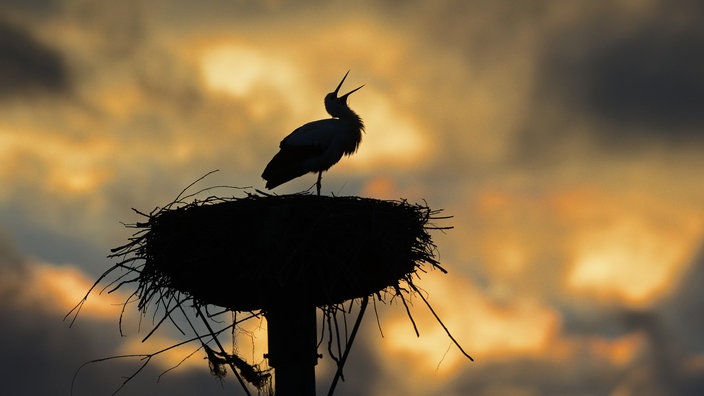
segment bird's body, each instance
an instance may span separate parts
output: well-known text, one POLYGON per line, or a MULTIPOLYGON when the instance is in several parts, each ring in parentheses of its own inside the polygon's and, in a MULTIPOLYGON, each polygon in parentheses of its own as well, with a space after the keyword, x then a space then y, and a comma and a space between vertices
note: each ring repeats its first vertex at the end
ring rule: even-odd
POLYGON ((279 146, 280 150, 267 165, 261 177, 267 180, 266 187, 271 189, 310 172, 318 172, 317 189, 320 194, 320 183, 322 172, 327 170, 341 159, 343 155, 350 155, 356 152, 361 141, 364 126, 360 117, 348 107, 346 100, 349 95, 362 87, 360 87, 338 98, 337 94, 347 75, 347 73, 334 92, 329 93, 325 98, 325 106, 327 111, 333 118, 310 122, 296 129, 282 140, 279 146))

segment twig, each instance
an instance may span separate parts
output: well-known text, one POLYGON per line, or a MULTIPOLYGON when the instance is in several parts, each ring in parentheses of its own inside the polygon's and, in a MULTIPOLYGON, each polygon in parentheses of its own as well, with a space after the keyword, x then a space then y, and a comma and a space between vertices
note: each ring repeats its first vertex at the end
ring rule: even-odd
POLYGON ((363 317, 365 311, 368 303, 368 295, 362 298, 360 310, 351 334, 346 346, 345 351, 343 355, 334 378, 329 389, 328 396, 332 396, 337 383, 339 379, 342 375, 342 371, 350 351, 363 317))
POLYGON ((379 317, 376 304, 376 300, 373 298, 372 298, 375 316, 376 317, 376 321, 381 337, 384 338, 383 332, 381 326, 379 317))
POLYGON ((441 320, 427 300, 422 294, 419 290, 412 282, 408 282, 409 286, 415 291, 417 292, 420 297, 424 302, 438 322, 442 327, 445 331, 448 336, 458 348, 464 356, 468 358, 472 361, 475 361, 470 355, 466 353, 459 343, 457 341, 451 334, 450 332, 441 320))
POLYGON ((419 332, 416 324, 411 314, 410 310, 408 306, 398 285, 395 285, 395 287, 397 294, 401 299, 406 311, 409 318, 412 324, 417 337, 420 337, 419 332))

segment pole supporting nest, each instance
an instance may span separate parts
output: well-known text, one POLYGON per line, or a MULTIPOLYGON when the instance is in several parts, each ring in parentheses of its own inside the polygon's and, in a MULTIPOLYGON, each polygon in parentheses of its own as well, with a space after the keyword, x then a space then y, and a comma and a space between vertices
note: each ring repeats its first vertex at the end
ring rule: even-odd
POLYGON ((278 306, 269 308, 264 314, 267 320, 268 332, 268 352, 266 356, 270 366, 275 369, 275 396, 315 396, 315 367, 318 361, 317 342, 316 309, 315 305, 301 305, 284 303, 278 306))

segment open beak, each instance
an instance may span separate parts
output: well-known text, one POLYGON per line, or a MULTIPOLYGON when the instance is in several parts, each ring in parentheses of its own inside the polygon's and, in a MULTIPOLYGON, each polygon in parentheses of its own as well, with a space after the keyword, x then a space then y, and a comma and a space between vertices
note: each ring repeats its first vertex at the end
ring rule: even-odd
MULTIPOLYGON (((364 85, 361 86, 339 97, 338 96, 338 100, 345 102, 348 96, 353 93, 362 88, 364 85)), ((337 87, 334 92, 337 97, 338 92, 346 78, 349 73, 349 69, 348 71, 343 78, 337 87)))

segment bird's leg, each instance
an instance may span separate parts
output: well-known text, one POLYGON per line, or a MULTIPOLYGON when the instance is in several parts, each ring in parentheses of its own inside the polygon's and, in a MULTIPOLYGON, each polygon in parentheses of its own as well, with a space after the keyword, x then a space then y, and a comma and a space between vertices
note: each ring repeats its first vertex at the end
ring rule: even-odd
POLYGON ((317 191, 317 195, 320 196, 321 186, 322 171, 319 171, 318 174, 318 176, 316 184, 317 191))

